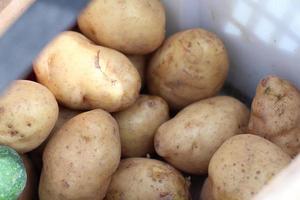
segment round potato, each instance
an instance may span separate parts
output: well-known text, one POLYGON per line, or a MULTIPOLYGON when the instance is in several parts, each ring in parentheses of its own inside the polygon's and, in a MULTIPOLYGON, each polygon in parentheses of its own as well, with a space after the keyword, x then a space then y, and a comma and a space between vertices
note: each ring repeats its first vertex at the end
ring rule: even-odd
POLYGON ((185 172, 196 174, 206 174, 208 169, 209 162, 214 153, 225 140, 236 134, 241 134, 248 125, 249 112, 246 106, 236 99, 228 96, 219 96, 197 102, 190 105, 181 111, 172 119, 166 122, 159 127, 155 135, 154 143, 156 152, 175 167, 185 172))
POLYGON ((78 24, 81 31, 83 33, 98 44, 112 48, 128 54, 146 54, 151 52, 160 46, 164 39, 165 35, 165 11, 162 3, 158 0, 127 0, 117 1, 95 0, 90 2, 86 9, 81 14, 78 19, 78 24))
POLYGON ((107 189, 110 182, 111 176, 117 168, 120 160, 121 150, 118 125, 110 114, 100 109, 82 113, 76 116, 65 123, 57 133, 52 136, 44 151, 43 158, 43 166, 39 188, 39 194, 40 200, 88 199, 99 200, 104 198, 107 189))
POLYGON ((210 179, 208 178, 207 178, 204 183, 202 188, 200 196, 200 200, 214 200, 214 198, 212 192, 212 184, 210 179))
POLYGON ((47 138, 42 144, 32 151, 31 150, 30 155, 36 167, 40 170, 41 170, 42 166, 42 156, 46 145, 54 133, 58 132, 58 131, 63 125, 66 122, 77 115, 81 113, 80 112, 76 110, 72 110, 61 106, 59 108, 59 113, 58 118, 56 122, 54 127, 51 132, 47 138))
POLYGON ((251 114, 249 125, 249 130, 252 134, 256 134, 265 137, 279 146, 287 153, 292 156, 296 156, 300 151, 300 93, 297 88, 287 81, 275 76, 267 76, 258 84, 255 96, 252 103, 251 114))
POLYGON ((127 107, 133 103, 138 96, 141 85, 140 77, 136 69, 126 56, 114 50, 92 44, 89 40, 79 33, 69 31, 62 33, 58 36, 43 50, 34 63, 34 71, 39 82, 43 84, 51 90, 60 103, 70 108, 77 109, 88 109, 101 108, 110 112, 114 111, 118 111, 127 107))
POLYGON ((262 187, 268 183, 270 179, 290 163, 291 158, 276 145, 261 137, 248 134, 243 134, 241 135, 233 136, 224 143, 217 151, 212 158, 209 165, 209 176, 212 182, 212 190, 214 198, 218 200, 249 200, 262 189, 262 187))
POLYGON ((21 155, 21 157, 24 163, 26 170, 27 176, 27 180, 26 185, 18 200, 32 200, 37 199, 37 178, 36 174, 35 169, 30 159, 25 155, 21 155))
POLYGON ((35 82, 24 80, 19 80, 14 82, 0 98, 0 144, 10 146, 20 153, 28 152, 40 145, 48 136, 54 126, 58 116, 58 105, 52 93, 44 86, 35 82))
POLYGON ((137 55, 127 55, 127 56, 134 66, 138 71, 141 78, 142 85, 145 81, 145 69, 146 61, 145 56, 137 55))
POLYGON ((143 158, 127 158, 129 159, 122 160, 115 174, 114 174, 105 199, 108 200, 151 200, 158 199, 165 200, 169 199, 176 200, 188 200, 189 198, 188 184, 183 176, 175 169, 169 165, 160 161, 151 159, 143 158))
POLYGON ((114 116, 118 123, 119 124, 121 141, 122 152, 122 156, 127 157, 135 157, 144 156, 148 153, 154 152, 153 140, 155 132, 160 125, 169 119, 169 112, 167 103, 161 98, 156 96, 141 95, 135 103, 127 109, 115 114, 114 116))
POLYGON ((202 29, 192 29, 177 33, 166 40, 162 46, 154 55, 150 62, 147 72, 147 80, 150 93, 164 98, 173 109, 180 109, 196 101, 213 96, 220 90, 227 76, 229 63, 226 50, 221 40, 214 34, 202 29))

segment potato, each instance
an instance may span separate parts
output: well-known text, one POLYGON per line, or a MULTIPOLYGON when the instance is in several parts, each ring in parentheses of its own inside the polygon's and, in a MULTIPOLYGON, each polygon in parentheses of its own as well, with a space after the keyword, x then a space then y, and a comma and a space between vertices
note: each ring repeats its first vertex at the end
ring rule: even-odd
POLYGON ((162 46, 154 55, 150 61, 149 67, 147 71, 147 80, 150 93, 164 98, 172 108, 179 109, 184 107, 196 101, 216 95, 221 88, 227 76, 229 63, 226 50, 221 40, 214 34, 202 29, 192 29, 177 33, 166 40, 162 46))
POLYGON ((211 180, 208 178, 207 178, 204 183, 202 188, 200 196, 200 200, 214 200, 214 198, 212 192, 212 187, 211 180))
POLYGON ((21 155, 21 157, 24 163, 26 170, 27 176, 27 180, 25 188, 22 193, 18 199, 19 200, 32 200, 37 199, 37 178, 36 174, 35 169, 30 159, 25 155, 21 155))
POLYGON ((163 200, 188 200, 189 198, 188 184, 183 176, 175 169, 171 166, 167 164, 157 160, 144 158, 127 158, 129 159, 122 160, 115 174, 113 175, 112 180, 107 193, 106 200, 154 200, 158 199, 163 200))
POLYGON ((54 96, 47 88, 35 82, 24 80, 19 80, 14 82, 0 98, 0 144, 10 146, 20 153, 28 152, 40 145, 48 136, 54 125, 57 119, 58 113, 58 106, 54 96))
POLYGON ((98 44, 116 49, 128 54, 146 54, 151 52, 160 46, 164 39, 165 35, 165 11, 162 3, 158 0, 127 0, 117 1, 95 0, 90 2, 86 9, 81 14, 78 19, 78 24, 81 31, 83 33, 98 44))
POLYGON ((110 114, 100 109, 82 113, 76 116, 65 123, 57 133, 55 133, 46 146, 43 156, 43 166, 39 188, 39 194, 40 200, 54 200, 77 199, 87 199, 100 200, 104 198, 107 189, 110 182, 111 176, 117 168, 120 160, 121 149, 120 145, 119 130, 116 122, 110 114))
POLYGON ((79 111, 73 110, 60 106, 59 109, 59 113, 58 118, 54 127, 46 140, 39 146, 31 152, 30 151, 31 159, 32 157, 34 163, 37 167, 40 171, 42 167, 42 156, 46 145, 50 139, 53 135, 55 133, 63 126, 63 124, 80 113, 79 111))
POLYGON ((156 152, 175 167, 185 172, 196 174, 206 174, 208 169, 209 162, 214 153, 225 140, 236 134, 241 134, 248 125, 249 112, 246 106, 236 99, 228 96, 219 96, 197 102, 190 105, 181 111, 172 119, 166 122, 159 127, 155 135, 154 143, 156 152))
POLYGON ((120 53, 114 50, 92 44, 89 40, 79 33, 68 31, 62 33, 58 36, 43 50, 34 63, 34 71, 37 77, 38 81, 48 87, 54 94, 60 103, 70 108, 77 109, 88 109, 101 108, 110 112, 114 111, 118 111, 127 107, 136 101, 141 85, 141 81, 137 71, 127 57, 120 53))
POLYGON ((258 84, 255 96, 252 103, 251 114, 248 130, 252 133, 265 137, 279 146, 287 153, 292 156, 296 156, 300 151, 300 91, 287 81, 275 76, 267 76, 258 84))
POLYGON ((163 123, 169 119, 169 112, 167 103, 161 98, 156 96, 141 95, 135 103, 131 106, 125 110, 115 114, 114 116, 118 123, 120 128, 120 132, 122 152, 122 156, 127 157, 135 157, 144 156, 148 153, 154 152, 153 140, 156 129, 163 123))
POLYGON ((262 189, 262 187, 268 183, 270 179, 290 163, 291 158, 276 145, 261 137, 248 134, 243 134, 241 135, 233 136, 225 142, 223 144, 216 152, 212 158, 209 165, 209 176, 212 182, 212 189, 213 195, 216 200, 249 200, 262 189))
POLYGON ((138 71, 141 78, 142 85, 145 81, 145 72, 146 60, 145 56, 137 55, 127 55, 127 56, 134 66, 138 71))

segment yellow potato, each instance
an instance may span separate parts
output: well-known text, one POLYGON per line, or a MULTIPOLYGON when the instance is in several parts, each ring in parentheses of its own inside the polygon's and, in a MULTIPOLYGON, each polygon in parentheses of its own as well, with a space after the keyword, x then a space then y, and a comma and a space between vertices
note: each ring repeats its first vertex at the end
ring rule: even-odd
POLYGON ((279 172, 290 163, 291 158, 276 145, 261 137, 248 134, 243 134, 241 135, 233 136, 224 143, 217 151, 212 158, 209 165, 209 175, 212 185, 213 197, 217 200, 251 200, 255 194, 257 194, 262 188, 265 185, 279 172))
POLYGON ((92 44, 89 40, 79 33, 69 31, 62 33, 58 36, 43 50, 34 63, 34 71, 38 80, 52 91, 60 103, 70 108, 77 109, 88 109, 101 108, 110 112, 114 111, 118 111, 125 108, 134 103, 138 95, 141 85, 141 81, 137 71, 127 57, 120 53, 114 50, 92 44))
POLYGON ((57 133, 53 135, 46 147, 43 156, 43 166, 39 188, 39 194, 40 200, 54 200, 77 199, 87 199, 100 200, 104 198, 112 175, 118 167, 121 151, 118 125, 110 114, 100 109, 82 113, 76 116, 65 123, 57 133))
POLYGON ((229 63, 226 50, 221 40, 214 34, 202 29, 191 29, 177 33, 168 38, 160 48, 154 55, 150 62, 147 72, 147 80, 150 93, 164 98, 172 108, 179 109, 184 107, 196 101, 216 95, 221 88, 227 76, 229 63))
POLYGON ((148 153, 154 152, 153 140, 156 129, 163 123, 169 119, 169 112, 167 103, 161 98, 156 96, 141 95, 138 99, 133 105, 126 109, 120 112, 115 114, 114 116, 118 123, 120 128, 120 132, 122 152, 122 156, 127 157, 135 157, 144 156, 148 153))
POLYGON ((72 110, 61 106, 59 108, 59 113, 58 118, 56 122, 54 127, 51 132, 47 138, 42 144, 32 151, 30 152, 31 158, 32 158, 34 163, 39 170, 41 170, 42 166, 42 156, 46 145, 50 139, 63 125, 66 122, 77 115, 81 113, 80 112, 76 110, 72 110))
POLYGON ((35 82, 24 80, 19 80, 14 82, 0 98, 0 144, 9 146, 21 153, 27 152, 32 150, 41 144, 48 136, 55 124, 58 114, 58 106, 54 96, 47 88, 35 82))
POLYGON ((208 178, 207 178, 204 183, 202 188, 200 196, 200 200, 214 200, 214 198, 212 192, 212 184, 210 179, 208 178))
POLYGON ((289 82, 278 77, 274 76, 267 76, 258 84, 255 96, 252 103, 251 114, 249 125, 249 130, 252 134, 256 134, 265 137, 279 146, 291 156, 296 156, 300 151, 300 93, 298 89, 289 82))
POLYGON ((145 72, 146 60, 145 56, 137 55, 127 55, 127 56, 134 66, 138 71, 141 78, 142 85, 145 81, 145 72))
POLYGON ((146 54, 151 52, 160 46, 164 39, 165 35, 165 11, 162 3, 158 0, 127 0, 117 1, 97 0, 93 0, 81 14, 78 19, 78 24, 81 31, 88 37, 98 44, 116 49, 128 54, 146 54))
POLYGON ((113 175, 112 180, 107 193, 106 200, 175 200, 190 200, 189 195, 188 184, 185 179, 176 169, 169 165, 160 161, 152 159, 142 158, 127 158, 129 159, 122 160, 115 174, 113 175))
POLYGON ((154 143, 156 152, 175 167, 183 171, 194 174, 206 174, 208 169, 209 162, 214 153, 224 141, 234 135, 243 133, 248 124, 249 112, 246 106, 236 99, 228 96, 219 96, 200 101, 190 105, 181 111, 172 119, 166 122, 159 127, 155 135, 154 143))
POLYGON ((37 178, 36 174, 35 169, 30 159, 25 155, 21 155, 23 161, 26 169, 27 177, 27 182, 25 187, 18 200, 32 200, 37 198, 37 178))

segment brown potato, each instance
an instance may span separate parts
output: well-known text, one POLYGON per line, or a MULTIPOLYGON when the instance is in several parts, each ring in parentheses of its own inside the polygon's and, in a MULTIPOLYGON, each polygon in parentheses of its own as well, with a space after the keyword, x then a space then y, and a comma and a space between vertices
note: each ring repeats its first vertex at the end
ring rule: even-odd
POLYGON ((138 99, 133 105, 126 109, 120 112, 115 114, 114 116, 118 123, 120 128, 120 132, 122 152, 122 156, 127 157, 135 157, 144 156, 148 153, 153 153, 154 149, 153 140, 155 132, 160 125, 169 119, 169 112, 167 103, 161 98, 156 96, 141 95, 138 99))
POLYGON ((77 199, 87 199, 100 200, 104 198, 112 175, 118 167, 121 151, 118 125, 112 116, 108 113, 100 109, 96 109, 88 112, 81 113, 65 123, 57 133, 53 135, 46 147, 43 156, 43 168, 40 181, 39 190, 39 194, 40 200, 54 200, 77 199))
POLYGON ((137 70, 138 71, 141 78, 141 81, 143 85, 145 81, 145 72, 146 60, 145 56, 137 55, 127 55, 127 56, 137 70))
POLYGON ((21 155, 21 157, 24 163, 26 170, 27 176, 27 180, 26 185, 18 200, 33 200, 37 199, 37 177, 34 166, 33 165, 30 159, 25 155, 21 155))
POLYGON ((34 63, 34 71, 37 77, 38 81, 48 87, 54 94, 59 102, 67 107, 74 109, 88 109, 101 108, 110 112, 122 110, 135 102, 138 96, 141 85, 140 77, 136 69, 126 56, 114 50, 92 44, 89 40, 79 33, 68 31, 62 33, 58 36, 43 50, 34 63))
POLYGON ((194 174, 206 174, 208 169, 209 162, 214 153, 225 140, 236 134, 241 134, 248 125, 249 112, 246 106, 236 99, 226 96, 218 96, 197 102, 188 106, 181 111, 172 119, 166 122, 159 127, 155 135, 154 143, 156 152, 175 167, 183 171, 194 174))
POLYGON ((48 136, 54 126, 58 116, 58 105, 52 93, 47 88, 42 85, 32 81, 23 80, 19 80, 14 82, 0 98, 0 144, 10 146, 20 153, 24 153, 32 150, 41 144, 48 136))
POLYGON ((151 52, 160 46, 164 39, 165 35, 165 11, 162 3, 158 0, 127 0, 117 1, 95 0, 90 2, 86 9, 84 9, 78 19, 78 24, 81 31, 88 37, 97 43, 120 51, 129 54, 146 54, 151 52))
POLYGON ((212 187, 213 195, 216 200, 251 200, 255 194, 257 194, 262 188, 265 185, 279 172, 290 163, 291 158, 276 145, 261 137, 248 134, 243 134, 241 135, 233 136, 225 142, 222 145, 216 152, 212 158, 209 165, 209 176, 212 183, 212 187))
POLYGON ((205 181, 201 191, 200 198, 200 200, 214 200, 214 198, 212 192, 212 184, 210 179, 208 177, 205 181))
POLYGON ((258 85, 255 96, 252 103, 251 114, 249 125, 249 130, 252 134, 256 134, 265 137, 279 146, 287 153, 292 156, 296 156, 300 151, 300 93, 298 89, 289 82, 278 77, 274 76, 266 76, 258 85))
POLYGON ((183 176, 175 169, 171 166, 167 164, 157 160, 144 158, 131 158, 122 160, 115 174, 114 174, 105 199, 108 200, 165 200, 171 199, 174 200, 189 200, 189 195, 188 184, 183 176))
POLYGON ((154 55, 150 62, 147 72, 147 80, 150 93, 164 98, 172 108, 179 109, 199 100, 216 95, 221 88, 227 76, 229 63, 226 50, 221 40, 214 34, 202 29, 191 29, 177 33, 168 38, 160 48, 154 55))

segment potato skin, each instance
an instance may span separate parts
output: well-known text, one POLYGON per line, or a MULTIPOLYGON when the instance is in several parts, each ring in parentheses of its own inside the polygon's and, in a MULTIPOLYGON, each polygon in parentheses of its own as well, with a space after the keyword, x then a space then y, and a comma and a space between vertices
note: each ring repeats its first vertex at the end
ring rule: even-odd
POLYGON ((185 172, 196 174, 206 174, 208 169, 209 162, 214 153, 225 140, 236 134, 241 134, 248 125, 249 112, 246 106, 236 99, 228 96, 219 96, 197 102, 188 106, 177 114, 175 117, 161 125, 156 132, 154 142, 156 152, 175 167, 185 172))
POLYGON ((146 60, 145 56, 139 55, 127 55, 128 58, 132 63, 139 73, 139 74, 141 78, 142 86, 145 82, 145 74, 146 60))
POLYGON ((104 198, 108 186, 112 175, 117 168, 120 160, 121 151, 118 126, 116 122, 110 114, 100 109, 96 109, 88 112, 85 112, 76 116, 64 124, 60 130, 51 138, 45 149, 43 156, 43 166, 39 188, 39 196, 41 200, 58 200, 73 199, 80 200, 91 199, 100 200, 104 198))
POLYGON ((204 183, 201 191, 200 198, 199 200, 215 200, 212 193, 212 184, 210 179, 208 178, 207 177, 204 183))
POLYGON ((42 167, 42 156, 47 143, 48 143, 51 138, 64 124, 65 123, 72 118, 81 113, 80 111, 74 110, 73 110, 60 106, 59 109, 59 113, 58 118, 56 122, 54 127, 45 141, 35 149, 29 153, 35 165, 38 169, 40 171, 42 167))
POLYGON ((165 34, 165 11, 162 3, 158 0, 125 0, 119 1, 93 0, 82 12, 78 19, 78 24, 81 31, 83 33, 98 44, 112 48, 128 54, 146 54, 151 52, 158 48, 164 40, 165 34))
POLYGON ((266 138, 278 145, 287 153, 292 156, 296 156, 300 150, 300 93, 298 89, 289 82, 280 78, 280 77, 270 75, 261 80, 257 87, 256 94, 253 100, 252 104, 250 121, 248 127, 250 132, 266 138))
POLYGON ((22 80, 18 80, 13 82, 11 86, 7 90, 0 98, 0 144, 10 146, 20 153, 24 153, 30 151, 38 146, 47 138, 57 119, 58 113, 58 105, 52 93, 47 88, 42 85, 32 81, 22 80))
POLYGON ((124 157, 137 157, 144 156, 148 153, 154 153, 154 148, 153 141, 155 132, 160 125, 169 119, 169 111, 167 103, 161 98, 157 96, 141 95, 138 99, 133 105, 126 109, 114 115, 115 118, 119 124, 121 141, 122 155, 124 157))
POLYGON ((121 161, 117 171, 113 176, 105 200, 141 200, 139 199, 148 200, 158 199, 162 200, 166 199, 181 200, 186 200, 190 199, 189 194, 188 188, 188 184, 183 176, 176 169, 169 165, 163 162, 157 160, 145 158, 129 158, 121 161))
POLYGON ((37 199, 37 177, 34 166, 33 165, 31 161, 27 156, 27 155, 22 154, 21 157, 24 163, 26 169, 27 177, 27 182, 25 187, 18 200, 33 200, 37 199))
POLYGON ((209 165, 209 176, 212 182, 212 189, 215 200, 248 200, 252 199, 255 194, 259 192, 262 187, 268 183, 272 177, 282 170, 286 166, 290 163, 291 158, 276 145, 261 137, 249 134, 243 134, 241 135, 233 136, 225 142, 223 144, 217 151, 212 158, 209 165))
POLYGON ((185 31, 179 32, 169 37, 151 59, 147 72, 147 81, 150 93, 164 98, 172 108, 179 109, 199 100, 216 95, 221 88, 227 76, 229 63, 226 50, 221 40, 214 34, 202 29, 190 29, 185 31))
POLYGON ((82 110, 100 108, 110 112, 118 111, 127 107, 136 101, 141 85, 141 81, 137 71, 126 56, 114 50, 92 44, 89 40, 79 33, 68 31, 60 34, 42 51, 34 63, 34 71, 37 77, 38 81, 50 89, 61 104, 72 109, 78 109, 82 110))

